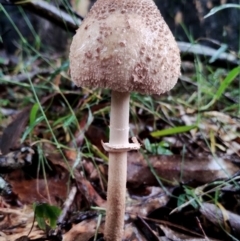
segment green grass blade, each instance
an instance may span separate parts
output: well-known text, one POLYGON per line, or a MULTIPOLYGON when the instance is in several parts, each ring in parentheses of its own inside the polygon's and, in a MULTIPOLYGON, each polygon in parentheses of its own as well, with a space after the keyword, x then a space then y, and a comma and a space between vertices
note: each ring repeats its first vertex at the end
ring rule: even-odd
POLYGON ((236 78, 240 73, 240 66, 238 66, 230 71, 224 80, 223 80, 218 89, 212 100, 206 105, 202 107, 201 106, 201 110, 205 110, 212 106, 217 100, 219 100, 224 93, 226 89, 232 82, 232 81, 236 79, 236 78))
POLYGON ((206 18, 207 18, 213 15, 222 10, 229 8, 235 8, 240 9, 240 4, 226 4, 219 6, 215 7, 212 9, 211 10, 208 14, 203 17, 206 18))
POLYGON ((33 126, 37 116, 37 113, 39 109, 39 104, 37 103, 35 103, 31 109, 30 114, 30 121, 29 125, 32 126, 33 126))
POLYGON ((35 120, 32 124, 28 126, 23 134, 21 139, 21 143, 23 143, 32 132, 36 125, 37 125, 43 121, 44 119, 43 115, 42 117, 41 115, 40 117, 35 119, 35 120))
POLYGON ((209 63, 212 63, 216 61, 220 55, 226 51, 228 47, 228 45, 226 44, 222 44, 221 46, 211 58, 209 61, 209 63))
POLYGON ((226 78, 224 79, 216 93, 215 98, 217 101, 220 98, 225 91, 226 89, 232 82, 240 73, 240 68, 239 66, 230 71, 226 78))
POLYGON ((193 129, 197 128, 197 126, 195 125, 192 125, 188 126, 179 126, 163 130, 151 132, 151 136, 155 137, 159 137, 164 136, 177 134, 187 132, 193 129))

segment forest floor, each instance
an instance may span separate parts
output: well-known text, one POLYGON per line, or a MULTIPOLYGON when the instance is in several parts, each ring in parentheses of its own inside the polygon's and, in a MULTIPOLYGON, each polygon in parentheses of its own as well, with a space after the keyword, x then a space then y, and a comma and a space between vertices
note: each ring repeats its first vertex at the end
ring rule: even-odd
MULTIPOLYGON (((108 141, 110 102, 110 90, 78 88, 70 81, 68 56, 60 57, 56 54, 51 56, 31 54, 27 59, 20 61, 13 67, 0 58, 0 199, 0 241, 29 240, 76 240, 80 241, 101 240, 103 236, 103 229, 105 218, 108 157, 102 146, 101 141, 108 141)), ((240 240, 240 177, 239 173, 240 157, 240 66, 228 66, 227 59, 224 66, 213 65, 209 58, 200 58, 195 54, 192 60, 182 60, 182 75, 173 90, 160 96, 141 95, 137 93, 131 93, 130 114, 130 139, 135 136, 141 145, 140 151, 128 152, 127 189, 124 240, 174 241, 227 240, 240 240)), ((219 56, 212 56, 216 61, 219 56)))
MULTIPOLYGON (((240 230, 239 201, 240 126, 239 117, 239 67, 228 70, 203 64, 196 56, 196 63, 182 62, 182 75, 174 89, 170 92, 161 96, 146 96, 135 93, 131 94, 130 137, 136 137, 142 146, 140 151, 128 153, 127 201, 125 231, 125 240, 156 240, 165 237, 161 240, 226 240, 239 239, 240 230)), ((94 90, 83 88, 76 88, 71 82, 68 73, 68 60, 53 60, 46 70, 44 61, 33 60, 20 68, 11 69, 7 66, 3 67, 0 85, 1 106, 0 110, 1 150, 0 162, 2 175, 1 188, 2 197, 0 211, 1 215, 0 226, 1 233, 0 240, 15 240, 23 236, 28 240, 50 240, 61 237, 65 240, 73 240, 78 235, 78 240, 97 240, 101 237, 105 214, 108 157, 102 146, 101 141, 108 141, 108 135, 110 95, 108 90, 94 90), (66 207, 66 199, 70 202, 66 207)))

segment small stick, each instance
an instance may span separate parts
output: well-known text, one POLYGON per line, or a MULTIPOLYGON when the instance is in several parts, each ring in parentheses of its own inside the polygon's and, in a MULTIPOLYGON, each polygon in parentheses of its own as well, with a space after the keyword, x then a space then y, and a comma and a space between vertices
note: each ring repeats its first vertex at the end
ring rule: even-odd
POLYGON ((63 219, 64 220, 69 209, 73 202, 77 192, 77 190, 76 186, 73 186, 70 191, 68 197, 65 202, 64 205, 62 212, 63 213, 59 216, 58 220, 57 224, 58 222, 58 225, 61 225, 63 223, 63 219))
POLYGON ((205 241, 209 241, 208 237, 207 237, 205 232, 202 227, 201 223, 198 217, 196 217, 197 222, 199 227, 203 234, 205 239, 207 240, 205 241))

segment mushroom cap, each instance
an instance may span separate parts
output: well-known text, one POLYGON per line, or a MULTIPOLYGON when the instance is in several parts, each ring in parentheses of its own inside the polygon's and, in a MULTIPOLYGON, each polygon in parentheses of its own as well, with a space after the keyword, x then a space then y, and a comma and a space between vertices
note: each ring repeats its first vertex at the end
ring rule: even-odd
POLYGON ((93 6, 74 36, 70 49, 70 69, 72 79, 76 85, 84 87, 93 87, 108 88, 120 92, 130 92, 135 91, 144 94, 161 94, 171 89, 176 83, 180 74, 180 67, 181 63, 179 50, 176 42, 169 28, 163 19, 158 9, 152 0, 98 0, 93 6))

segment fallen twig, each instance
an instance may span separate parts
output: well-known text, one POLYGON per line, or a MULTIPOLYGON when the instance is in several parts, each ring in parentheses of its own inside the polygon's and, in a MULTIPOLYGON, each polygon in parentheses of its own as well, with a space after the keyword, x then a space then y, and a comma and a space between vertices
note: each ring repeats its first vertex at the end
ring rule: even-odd
POLYGON ((24 8, 34 13, 39 16, 44 18, 54 23, 59 26, 65 30, 67 29, 69 31, 75 33, 75 31, 81 23, 83 18, 69 7, 68 8, 69 13, 66 12, 59 7, 51 4, 45 1, 39 0, 35 0, 22 2, 14 0, 11 1, 11 3, 16 5, 20 5, 24 8))
POLYGON ((235 67, 239 65, 240 61, 237 56, 233 55, 234 54, 224 52, 220 53, 217 52, 219 51, 215 49, 210 47, 198 44, 194 44, 185 42, 177 42, 179 48, 181 52, 182 59, 185 60, 193 60, 196 55, 200 57, 201 59, 206 61, 207 64, 225 68, 228 67, 235 67), (211 62, 209 62, 212 57, 216 57, 215 61, 210 63, 211 62))
POLYGON ((201 206, 200 211, 207 219, 216 225, 222 228, 226 228, 226 225, 230 224, 231 229, 232 227, 233 232, 239 235, 240 233, 240 216, 233 213, 229 211, 225 210, 223 210, 219 208, 213 204, 207 203, 203 203, 201 206))
POLYGON ((63 223, 66 216, 69 210, 69 209, 73 202, 75 198, 77 191, 77 190, 76 186, 73 186, 70 191, 68 197, 65 202, 64 205, 62 212, 58 219, 57 224, 60 225, 63 223))

